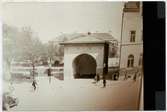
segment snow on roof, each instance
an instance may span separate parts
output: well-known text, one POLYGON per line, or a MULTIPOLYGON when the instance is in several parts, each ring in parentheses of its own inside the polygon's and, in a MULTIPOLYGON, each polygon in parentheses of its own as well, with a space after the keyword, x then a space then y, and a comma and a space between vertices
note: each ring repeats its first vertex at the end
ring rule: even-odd
POLYGON ((72 39, 68 41, 63 42, 60 44, 67 44, 82 43, 105 43, 107 40, 107 42, 115 40, 117 40, 113 38, 113 36, 107 33, 92 33, 87 35, 85 34, 84 36, 83 34, 80 36, 72 39))
POLYGON ((91 35, 99 39, 107 41, 116 40, 111 34, 107 33, 92 33, 91 35))
POLYGON ((62 43, 65 43, 63 44, 76 43, 105 43, 105 41, 103 40, 98 39, 92 36, 81 36, 83 37, 75 38, 73 39, 62 43))

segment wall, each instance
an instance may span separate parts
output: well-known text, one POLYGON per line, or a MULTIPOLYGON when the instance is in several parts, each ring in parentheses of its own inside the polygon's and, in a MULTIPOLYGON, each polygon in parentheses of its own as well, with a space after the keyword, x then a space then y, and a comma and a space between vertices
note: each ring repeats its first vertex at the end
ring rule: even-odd
POLYGON ((141 45, 128 45, 130 46, 126 45, 128 46, 123 46, 121 50, 121 56, 120 63, 121 61, 120 66, 120 68, 126 68, 127 66, 128 56, 131 54, 135 55, 134 56, 134 67, 137 67, 139 63, 140 55, 142 52, 143 54, 143 45, 139 44, 141 45))
POLYGON ((142 18, 141 13, 137 12, 125 12, 123 17, 123 21, 122 38, 121 49, 120 68, 126 68, 127 66, 127 62, 129 54, 135 55, 134 56, 134 66, 137 67, 139 62, 140 54, 143 54, 143 38, 142 31, 143 33, 142 28, 143 30, 142 18), (136 31, 135 42, 130 42, 130 31, 131 31, 134 30, 136 31))
POLYGON ((136 13, 132 12, 134 13, 124 13, 123 22, 123 26, 122 39, 122 43, 125 44, 130 44, 130 32, 131 30, 135 30, 136 32, 135 44, 136 43, 141 43, 143 42, 142 37, 142 31, 143 27, 142 22, 142 15, 141 17, 140 13, 136 13))
POLYGON ((103 61, 104 49, 104 45, 102 44, 74 44, 76 45, 72 44, 74 45, 65 45, 64 48, 64 78, 66 79, 68 78, 73 79, 73 62, 76 57, 82 54, 88 54, 92 56, 96 60, 97 66, 96 73, 102 73, 103 71, 103 61))

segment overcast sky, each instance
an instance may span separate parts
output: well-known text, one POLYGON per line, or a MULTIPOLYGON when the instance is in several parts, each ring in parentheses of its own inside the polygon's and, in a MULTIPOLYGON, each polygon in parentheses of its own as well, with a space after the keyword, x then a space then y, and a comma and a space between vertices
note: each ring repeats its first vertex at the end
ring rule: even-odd
POLYGON ((84 32, 97 32, 95 31, 102 32, 106 32, 111 31, 112 35, 119 40, 120 39, 121 29, 121 25, 122 13, 123 3, 121 2, 66 2, 44 3, 25 3, 21 2, 23 3, 4 3, 2 9, 3 9, 2 14, 3 12, 3 22, 9 25, 18 26, 16 27, 30 26, 33 30, 38 36, 42 42, 46 42, 49 40, 53 40, 58 34, 59 36, 61 32, 65 33, 84 32))

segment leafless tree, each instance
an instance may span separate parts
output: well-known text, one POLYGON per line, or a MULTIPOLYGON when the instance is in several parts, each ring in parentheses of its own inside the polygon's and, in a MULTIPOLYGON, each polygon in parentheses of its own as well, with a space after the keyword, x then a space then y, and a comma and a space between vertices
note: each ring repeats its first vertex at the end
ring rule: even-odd
POLYGON ((7 63, 10 69, 10 67, 12 59, 18 60, 21 61, 26 60, 30 60, 32 64, 33 70, 33 75, 34 77, 35 64, 38 60, 41 55, 44 54, 43 47, 44 49, 44 47, 40 41, 34 34, 33 30, 29 27, 24 27, 21 29, 19 29, 15 27, 4 24, 3 27, 3 53, 4 61, 7 62, 7 63))

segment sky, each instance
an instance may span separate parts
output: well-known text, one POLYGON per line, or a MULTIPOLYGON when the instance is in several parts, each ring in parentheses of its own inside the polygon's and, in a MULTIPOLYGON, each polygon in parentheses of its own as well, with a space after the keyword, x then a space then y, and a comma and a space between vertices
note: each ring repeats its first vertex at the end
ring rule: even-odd
POLYGON ((30 26, 35 33, 39 38, 44 43, 50 40, 55 40, 57 36, 63 33, 74 33, 99 32, 103 33, 106 32, 110 32, 113 36, 115 38, 119 40, 120 40, 121 32, 122 11, 123 7, 123 2, 113 2, 109 1, 111 2, 50 2, 46 3, 34 2, 26 2, 14 3, 10 2, 4 3, 2 5, 2 19, 3 23, 14 26, 19 27, 30 26))

